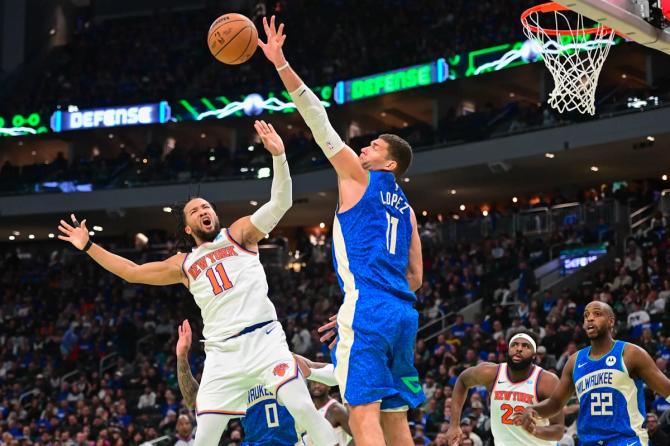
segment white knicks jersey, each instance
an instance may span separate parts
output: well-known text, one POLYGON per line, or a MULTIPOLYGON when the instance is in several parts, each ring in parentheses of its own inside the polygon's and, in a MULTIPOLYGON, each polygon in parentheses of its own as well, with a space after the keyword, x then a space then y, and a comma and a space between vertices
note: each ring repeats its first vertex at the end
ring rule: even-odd
POLYGON ((263 322, 277 319, 275 307, 268 297, 268 286, 265 272, 257 254, 242 247, 231 237, 227 229, 222 229, 213 242, 205 243, 196 248, 185 257, 182 267, 188 279, 188 287, 200 309, 204 325, 203 334, 206 341, 221 341, 240 332, 245 328, 263 322))
MULTIPOLYGON (((333 428, 337 442, 338 440, 337 446, 348 446, 352 439, 352 438, 341 426, 337 426, 339 427, 333 428)), ((320 415, 325 418, 329 408, 338 401, 331 398, 326 404, 317 410, 320 415)), ((308 435, 303 435, 303 446, 314 446, 314 444, 311 440, 308 435)))
MULTIPOLYGON (((509 376, 506 363, 501 363, 490 395, 491 430, 493 435, 495 446, 557 446, 557 441, 542 440, 527 432, 523 427, 514 425, 513 420, 516 413, 529 406, 538 403, 537 390, 538 382, 543 369, 537 366, 533 366, 533 370, 528 378, 520 382, 513 382, 509 376)), ((537 420, 537 426, 549 426, 548 420, 537 420)))

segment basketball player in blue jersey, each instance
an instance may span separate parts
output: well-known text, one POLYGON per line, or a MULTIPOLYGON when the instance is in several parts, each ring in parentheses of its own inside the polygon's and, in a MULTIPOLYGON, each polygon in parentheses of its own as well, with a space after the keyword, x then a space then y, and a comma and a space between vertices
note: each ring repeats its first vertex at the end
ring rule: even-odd
POLYGON ((359 156, 337 135, 329 121, 324 106, 287 63, 282 48, 286 37, 283 24, 276 28, 273 16, 270 21, 263 20, 268 42, 258 42, 266 57, 273 63, 298 110, 338 175, 339 199, 333 226, 333 246, 335 267, 344 296, 344 302, 337 315, 338 342, 333 352, 336 376, 344 402, 350 406, 349 423, 357 446, 390 444, 395 445, 413 445, 406 414, 409 407, 415 407, 425 400, 413 361, 413 350, 419 315, 413 307, 415 296, 413 291, 419 288, 422 282, 421 246, 414 213, 397 181, 411 164, 412 152, 410 145, 399 136, 387 134, 381 135, 362 150, 359 156))
POLYGON ((584 329, 592 344, 569 357, 558 386, 551 397, 535 405, 530 406, 516 416, 514 423, 533 433, 536 418, 549 418, 561 411, 575 392, 580 404, 577 428, 580 445, 591 446, 648 446, 648 433, 644 427, 645 417, 644 383, 657 393, 666 397, 670 402, 670 381, 657 367, 647 352, 636 345, 613 339, 612 333, 615 323, 615 317, 610 305, 596 300, 587 305, 584 312, 584 329))
MULTIPOLYGON (((295 421, 285 406, 278 403, 274 395, 262 385, 258 385, 248 391, 248 399, 246 413, 240 421, 246 434, 241 446, 292 446, 302 444, 301 440, 304 433, 302 429, 296 427, 295 421)), ((185 406, 191 409, 195 408, 196 398, 199 386, 191 371, 188 356, 192 341, 192 333, 189 322, 185 320, 178 328, 178 340, 176 346, 178 384, 183 397, 185 406)), ((309 362, 307 365, 302 357, 296 356, 301 371, 308 372, 311 381, 333 384, 332 369, 326 364, 309 362)))

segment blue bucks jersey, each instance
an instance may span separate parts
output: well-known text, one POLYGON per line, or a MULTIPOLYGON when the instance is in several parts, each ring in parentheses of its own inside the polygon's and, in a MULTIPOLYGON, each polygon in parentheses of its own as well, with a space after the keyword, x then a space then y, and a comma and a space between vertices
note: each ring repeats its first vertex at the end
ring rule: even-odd
POLYGON ((646 417, 643 384, 641 380, 634 380, 630 377, 623 360, 623 353, 626 342, 616 341, 610 352, 597 360, 590 359, 590 347, 580 350, 577 354, 573 374, 576 392, 580 405, 577 428, 580 443, 588 445, 639 445, 646 446, 648 442, 648 434, 643 425, 646 417))
POLYGON ((358 290, 362 297, 369 291, 377 296, 388 295, 413 302, 416 296, 410 291, 406 277, 412 232, 411 213, 410 206, 402 190, 396 182, 393 173, 381 171, 370 171, 368 186, 362 198, 353 208, 335 215, 333 229, 333 258, 340 285, 345 295, 358 290))
POLYGON ((293 446, 301 439, 296 430, 294 420, 286 408, 278 403, 272 393, 266 390, 263 386, 259 385, 249 390, 248 395, 248 402, 246 414, 241 423, 245 432, 245 439, 242 446, 293 446))

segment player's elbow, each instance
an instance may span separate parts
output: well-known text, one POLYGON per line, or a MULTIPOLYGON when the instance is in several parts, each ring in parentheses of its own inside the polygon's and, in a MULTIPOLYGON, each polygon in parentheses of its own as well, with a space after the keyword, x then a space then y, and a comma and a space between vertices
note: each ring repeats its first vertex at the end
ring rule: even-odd
POLYGON ((408 284, 411 291, 416 292, 421 286, 423 282, 423 273, 420 269, 419 271, 409 271, 407 275, 408 284))
POLYGON ((128 267, 120 276, 123 280, 131 284, 136 284, 141 283, 141 278, 137 267, 128 267))

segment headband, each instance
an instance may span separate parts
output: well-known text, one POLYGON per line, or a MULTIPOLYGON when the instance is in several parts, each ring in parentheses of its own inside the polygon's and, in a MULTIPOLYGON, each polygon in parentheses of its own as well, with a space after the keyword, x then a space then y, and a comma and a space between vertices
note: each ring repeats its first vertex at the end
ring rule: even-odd
POLYGON ((510 339, 509 345, 510 343, 510 345, 517 339, 523 339, 527 341, 531 344, 532 347, 534 352, 538 351, 537 350, 536 342, 532 339, 532 337, 524 333, 520 333, 515 335, 510 339))

